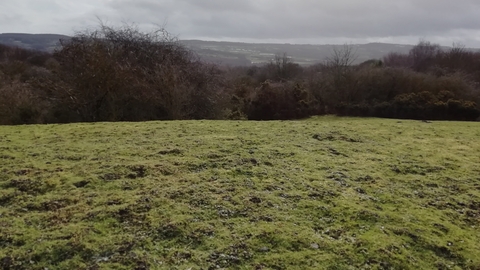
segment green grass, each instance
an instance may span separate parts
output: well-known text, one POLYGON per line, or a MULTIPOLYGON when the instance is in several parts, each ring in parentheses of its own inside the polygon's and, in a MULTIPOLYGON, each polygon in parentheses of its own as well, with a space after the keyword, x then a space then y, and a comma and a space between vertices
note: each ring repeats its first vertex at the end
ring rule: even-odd
POLYGON ((0 126, 0 268, 14 269, 290 269, 480 269, 480 123, 401 121, 397 120, 321 117, 300 121, 250 122, 246 121, 190 121, 19 126, 0 126))

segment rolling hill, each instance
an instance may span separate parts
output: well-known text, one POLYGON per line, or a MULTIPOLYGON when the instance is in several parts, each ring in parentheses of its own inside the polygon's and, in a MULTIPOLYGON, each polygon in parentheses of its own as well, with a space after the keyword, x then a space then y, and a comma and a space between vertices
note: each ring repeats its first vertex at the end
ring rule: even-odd
MULTIPOLYGON (((286 53, 293 61, 302 65, 310 65, 324 61, 328 57, 332 55, 333 50, 336 45, 283 44, 261 43, 221 42, 213 41, 191 40, 180 40, 186 47, 196 52, 203 60, 216 63, 223 65, 238 66, 245 66, 265 63, 270 61, 278 54, 286 53)), ((67 39, 70 37, 63 35, 49 34, 0 33, 0 44, 51 52, 59 43, 59 39, 67 39)), ((414 45, 408 45, 381 43, 369 43, 367 44, 352 44, 356 57, 355 63, 359 63, 371 59, 379 59, 391 52, 407 53, 414 45)))
POLYGON ((15 46, 23 48, 42 51, 46 51, 50 52, 54 50, 55 47, 59 45, 59 39, 69 39, 69 36, 54 34, 35 34, 13 33, 2 33, 0 36, 0 44, 3 44, 11 46, 15 46))

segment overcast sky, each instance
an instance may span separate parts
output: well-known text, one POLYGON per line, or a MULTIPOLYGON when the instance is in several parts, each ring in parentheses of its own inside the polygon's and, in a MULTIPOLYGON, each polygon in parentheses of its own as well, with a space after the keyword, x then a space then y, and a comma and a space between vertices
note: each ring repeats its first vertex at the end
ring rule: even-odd
POLYGON ((471 47, 480 47, 480 0, 323 0, 0 0, 0 33, 14 32, 31 33, 55 33, 72 35, 74 31, 96 26, 98 22, 97 17, 114 25, 123 22, 135 23, 147 31, 156 25, 165 25, 166 30, 182 39, 224 40, 229 41, 328 44, 382 42, 415 44, 421 39, 450 46, 455 42, 471 47))

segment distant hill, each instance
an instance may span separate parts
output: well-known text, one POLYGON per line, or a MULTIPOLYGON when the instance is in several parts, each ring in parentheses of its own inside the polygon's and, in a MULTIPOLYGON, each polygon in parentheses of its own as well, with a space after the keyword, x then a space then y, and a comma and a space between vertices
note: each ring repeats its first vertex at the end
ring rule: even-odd
MULTIPOLYGON (((328 57, 332 55, 333 50, 336 45, 321 45, 289 44, 250 43, 230 42, 221 42, 194 40, 182 40, 181 42, 191 49, 195 51, 206 60, 221 63, 235 65, 246 65, 263 63, 271 61, 275 56, 275 54, 281 54, 286 53, 293 61, 302 65, 309 65, 324 61, 328 57)), ((356 64, 371 59, 379 59, 391 52, 407 53, 414 45, 405 45, 378 43, 371 43, 367 44, 353 44, 353 49, 356 54, 356 64)))
MULTIPOLYGON (((224 65, 239 66, 245 66, 269 62, 278 54, 286 53, 293 61, 302 65, 309 65, 324 61, 327 57, 331 56, 335 45, 322 45, 288 44, 254 43, 228 42, 205 41, 199 40, 181 40, 180 42, 190 49, 196 52, 203 60, 224 65)), ((69 39, 69 36, 54 34, 35 34, 13 33, 0 34, 0 44, 3 44, 37 50, 52 52, 59 43, 59 39, 69 39)), ((366 44, 357 44, 351 45, 356 53, 356 64, 371 59, 379 59, 391 52, 407 53, 414 45, 405 45, 382 43, 370 43, 366 44)))
POLYGON ((0 35, 0 44, 3 44, 11 46, 15 46, 34 50, 45 51, 52 52, 59 43, 59 39, 69 39, 69 36, 54 34, 35 34, 13 33, 4 33, 0 35))

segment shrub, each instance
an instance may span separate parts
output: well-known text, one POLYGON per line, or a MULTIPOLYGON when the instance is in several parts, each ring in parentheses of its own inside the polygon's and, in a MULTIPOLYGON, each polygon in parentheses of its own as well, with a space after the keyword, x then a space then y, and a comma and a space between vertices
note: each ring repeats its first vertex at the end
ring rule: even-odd
POLYGON ((443 101, 445 97, 450 95, 451 93, 443 91, 437 95, 425 91, 418 93, 410 93, 397 95, 391 102, 382 101, 384 102, 358 103, 341 103, 336 107, 338 115, 363 116, 368 116, 392 118, 410 119, 439 120, 458 120, 475 121, 480 115, 480 111, 474 102, 458 99, 451 98, 447 102, 443 101))
POLYGON ((257 88, 254 91, 248 99, 246 106, 246 114, 250 120, 279 120, 304 118, 315 114, 317 109, 317 104, 311 95, 301 84, 292 82, 276 83, 272 83, 267 81, 257 88))
POLYGON ((460 120, 475 121, 480 115, 480 111, 475 103, 471 101, 459 100, 450 99, 447 103, 448 108, 448 112, 451 119, 460 120))
POLYGON ((42 114, 46 106, 45 102, 41 100, 42 99, 36 96, 31 88, 28 84, 17 82, 4 85, 0 88, 0 124, 28 124, 43 123, 42 114))
POLYGON ((79 114, 81 121, 131 121, 159 119, 215 118, 218 87, 218 72, 215 66, 204 64, 162 29, 149 33, 144 33, 131 26, 115 28, 102 25, 99 29, 89 32, 79 33, 70 40, 61 42, 61 47, 53 54, 58 63, 57 72, 59 80, 68 87, 59 87, 54 94, 70 108, 79 114))

